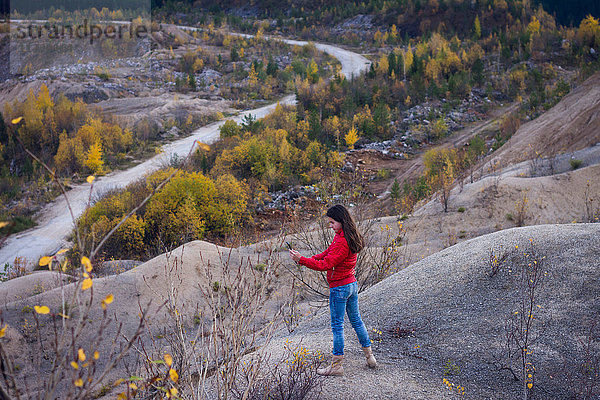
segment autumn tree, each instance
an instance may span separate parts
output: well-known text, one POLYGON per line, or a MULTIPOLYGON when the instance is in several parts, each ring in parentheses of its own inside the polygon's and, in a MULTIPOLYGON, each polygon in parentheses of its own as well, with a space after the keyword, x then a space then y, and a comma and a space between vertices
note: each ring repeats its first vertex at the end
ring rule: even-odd
POLYGON ((478 15, 477 17, 476 15, 474 22, 473 29, 473 36, 475 40, 479 40, 481 37, 481 26, 478 15))
POLYGON ((403 78, 406 82, 406 76, 407 72, 411 69, 413 63, 414 57, 411 46, 409 45, 407 49, 403 54, 403 61, 404 59, 403 66, 403 78))
POLYGON ((248 86, 253 89, 257 87, 258 83, 258 74, 255 68, 255 64, 251 62, 251 66, 248 75, 248 86))
POLYGON ((448 126, 445 121, 444 118, 438 118, 433 122, 432 127, 432 133, 435 139, 440 139, 444 137, 448 134, 449 130, 448 126))
POLYGON ((582 21, 578 29, 577 34, 578 39, 585 45, 591 47, 600 47, 600 27, 599 20, 591 15, 589 15, 584 19, 582 21))
POLYGON ((440 202, 444 209, 444 212, 447 212, 449 199, 456 172, 455 167, 457 160, 457 152, 453 149, 433 149, 426 152, 423 159, 426 170, 426 176, 433 190, 437 190, 440 202))
POLYGON ((354 146, 356 142, 357 142, 359 138, 358 133, 355 127, 353 125, 352 127, 345 136, 345 142, 349 149, 354 149, 354 146))
POLYGON ((387 73, 388 75, 389 67, 388 57, 384 55, 382 55, 379 61, 377 69, 380 75, 385 76, 387 73))
POLYGON ((484 140, 477 134, 469 140, 468 145, 465 156, 465 161, 469 169, 470 180, 472 184, 474 180, 473 176, 474 170, 477 163, 481 157, 485 154, 486 150, 486 145, 484 140))
POLYGON ((60 134, 59 145, 56 155, 54 157, 55 166, 58 173, 67 175, 72 173, 79 172, 84 165, 86 159, 84 150, 84 146, 80 137, 69 138, 66 132, 64 131, 60 134))
POLYGON ((237 136, 241 133, 241 128, 234 120, 228 119, 230 120, 226 120, 220 127, 219 130, 221 139, 237 136))
POLYGON ((308 65, 306 72, 309 79, 312 84, 316 83, 319 79, 318 70, 318 66, 314 60, 312 58, 308 65))
POLYGON ((87 159, 86 157, 85 165, 91 170, 92 174, 99 175, 104 173, 104 163, 102 159, 103 152, 102 150, 102 146, 100 142, 95 142, 90 148, 87 154, 87 159))

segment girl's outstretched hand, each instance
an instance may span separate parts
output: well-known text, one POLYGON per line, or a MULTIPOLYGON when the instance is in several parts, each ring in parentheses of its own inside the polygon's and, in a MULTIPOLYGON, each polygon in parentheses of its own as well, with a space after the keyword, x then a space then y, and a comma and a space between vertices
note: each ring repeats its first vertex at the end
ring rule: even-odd
POLYGON ((299 262, 299 261, 301 257, 300 253, 298 251, 291 249, 289 251, 291 257, 295 262, 299 262))

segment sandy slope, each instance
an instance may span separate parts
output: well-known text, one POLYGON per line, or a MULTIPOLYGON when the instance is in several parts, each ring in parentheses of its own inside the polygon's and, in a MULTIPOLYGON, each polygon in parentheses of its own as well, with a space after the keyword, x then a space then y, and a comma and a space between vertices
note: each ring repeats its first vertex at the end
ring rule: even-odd
MULTIPOLYGON (((114 295, 114 302, 109 307, 108 317, 113 321, 103 335, 104 339, 96 349, 103 355, 98 362, 98 370, 102 370, 108 361, 106 355, 115 351, 112 347, 112 339, 117 329, 117 324, 121 324, 121 334, 130 338, 138 324, 141 310, 149 309, 149 324, 143 340, 150 352, 154 342, 173 326, 174 320, 162 305, 173 295, 176 287, 178 312, 184 315, 192 330, 195 326, 191 321, 203 303, 197 284, 207 281, 203 272, 208 263, 214 266, 227 259, 234 265, 242 258, 257 261, 259 253, 255 253, 254 246, 240 252, 201 241, 195 241, 180 247, 169 254, 159 256, 134 269, 118 275, 94 279, 92 305, 88 320, 92 323, 84 333, 80 346, 86 346, 98 338, 97 329, 102 318, 101 300, 110 294, 114 295)), ((57 279, 56 274, 47 273, 41 282, 48 290, 31 296, 31 285, 38 273, 1 284, 0 296, 5 300, 1 309, 4 322, 8 324, 8 334, 3 343, 9 355, 20 366, 19 377, 38 375, 37 367, 29 362, 37 351, 35 331, 33 327, 33 307, 37 305, 48 305, 51 314, 60 313, 62 303, 72 304, 69 298, 74 289, 73 283, 63 287, 51 286, 57 279), (23 294, 22 298, 15 299, 14 294, 18 292, 23 294)), ((51 315, 39 315, 41 336, 49 345, 53 337, 51 315)), ((72 309, 74 322, 81 317, 84 304, 90 300, 90 290, 82 294, 82 303, 72 309)), ((122 364, 107 377, 107 383, 125 376, 124 365, 122 364)), ((133 350, 125 360, 131 368, 135 367, 139 355, 133 350)), ((41 381, 35 380, 29 382, 30 390, 35 391, 41 381)), ((163 339, 159 345, 159 353, 166 351, 167 345, 163 339)), ((42 364, 43 369, 50 368, 49 364, 42 364)), ((121 335, 117 342, 123 342, 121 335)))
MULTIPOLYGON (((407 234, 405 241, 409 246, 413 261, 433 253, 458 242, 492 232, 517 226, 518 205, 526 198, 527 202, 524 225, 581 222, 587 222, 586 203, 596 214, 600 214, 600 205, 597 200, 600 195, 600 164, 596 163, 580 169, 543 177, 513 176, 514 170, 485 177, 471 184, 467 183, 463 188, 455 187, 449 199, 448 213, 444 213, 441 203, 436 199, 430 201, 418 209, 404 224, 407 234), (591 203, 585 199, 595 199, 591 203)), ((594 151, 600 155, 600 146, 594 146, 594 151)), ((521 167, 526 170, 530 167, 526 164, 521 167)))

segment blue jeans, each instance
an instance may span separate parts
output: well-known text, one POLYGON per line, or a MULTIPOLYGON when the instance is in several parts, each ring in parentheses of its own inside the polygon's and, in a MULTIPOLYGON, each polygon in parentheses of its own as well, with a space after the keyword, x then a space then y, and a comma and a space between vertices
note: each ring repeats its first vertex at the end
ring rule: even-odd
POLYGON ((360 315, 358 304, 358 298, 357 281, 349 284, 337 287, 330 288, 330 305, 331 325, 333 336, 333 355, 344 355, 344 337, 343 333, 344 315, 346 311, 351 324, 357 335, 362 347, 371 347, 371 342, 368 333, 360 315))

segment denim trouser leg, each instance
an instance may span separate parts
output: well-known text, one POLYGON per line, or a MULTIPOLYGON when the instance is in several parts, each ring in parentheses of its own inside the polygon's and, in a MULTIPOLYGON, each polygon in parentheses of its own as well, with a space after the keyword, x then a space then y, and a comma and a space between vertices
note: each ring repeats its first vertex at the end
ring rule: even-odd
POLYGON ((350 284, 330 289, 330 305, 331 325, 333 336, 333 355, 344 355, 344 341, 343 330, 344 314, 347 312, 350 321, 357 335, 360 342, 363 347, 369 347, 371 344, 368 333, 361 318, 358 305, 357 283, 355 282, 350 284))

